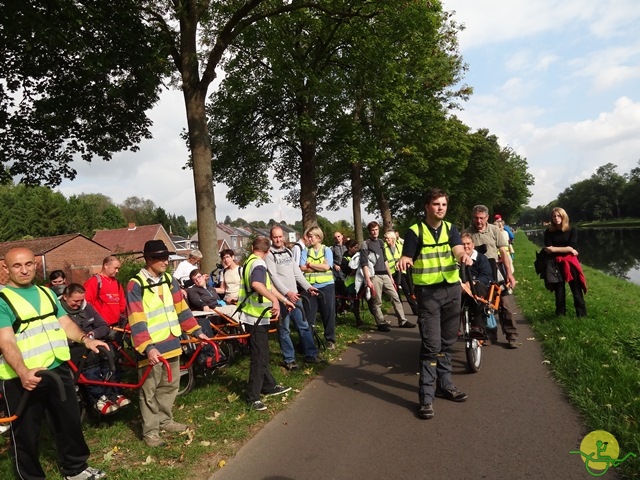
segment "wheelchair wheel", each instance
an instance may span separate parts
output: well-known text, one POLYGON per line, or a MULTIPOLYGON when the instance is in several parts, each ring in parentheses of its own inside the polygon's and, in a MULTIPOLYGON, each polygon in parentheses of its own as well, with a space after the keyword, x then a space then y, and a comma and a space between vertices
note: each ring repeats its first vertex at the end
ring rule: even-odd
POLYGON ((467 361, 467 365, 470 372, 475 373, 479 371, 481 367, 482 353, 481 344, 479 340, 472 335, 471 328, 470 310, 465 306, 461 312, 461 326, 465 343, 465 352, 467 361))
POLYGON ((225 368, 229 366, 234 363, 237 348, 238 348, 236 340, 230 340, 218 342, 218 346, 221 354, 226 357, 226 361, 220 364, 215 368, 225 368))
POLYGON ((482 349, 480 344, 478 340, 474 338, 470 338, 465 341, 465 349, 468 369, 473 373, 475 373, 479 371, 481 367, 482 357, 482 349))
POLYGON ((195 371, 193 363, 192 365, 185 369, 181 368, 180 371, 180 380, 179 389, 177 395, 185 395, 189 393, 193 389, 195 385, 195 371))

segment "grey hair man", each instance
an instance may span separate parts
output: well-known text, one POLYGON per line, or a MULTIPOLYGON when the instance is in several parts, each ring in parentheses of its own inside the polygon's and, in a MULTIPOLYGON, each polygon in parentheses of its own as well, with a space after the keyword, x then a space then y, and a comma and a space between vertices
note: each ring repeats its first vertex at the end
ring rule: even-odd
POLYGON ((295 305, 294 309, 289 311, 281 306, 279 324, 279 340, 283 358, 283 366, 289 370, 296 370, 298 367, 295 361, 295 351, 290 334, 290 324, 292 320, 299 332, 302 353, 307 363, 316 363, 320 362, 318 349, 315 344, 310 326, 304 316, 302 300, 298 292, 298 286, 303 290, 317 296, 318 289, 312 286, 305 278, 298 264, 296 264, 291 251, 284 245, 284 236, 282 228, 276 225, 270 230, 271 248, 264 259, 275 289, 295 305))
POLYGON ((190 251, 187 259, 183 260, 177 267, 173 273, 173 277, 176 278, 182 285, 188 279, 191 272, 196 269, 203 256, 200 250, 194 249, 190 251))
MULTIPOLYGON (((489 223, 489 209, 484 205, 480 204, 473 207, 472 212, 472 225, 463 232, 470 234, 476 247, 485 246, 486 250, 485 257, 496 262, 500 261, 505 265, 503 276, 512 290, 517 283, 513 275, 512 263, 507 241, 502 237, 499 227, 489 223)), ((518 308, 514 297, 506 292, 501 296, 504 315, 500 315, 500 320, 509 348, 518 348, 517 320, 523 316, 518 308)), ((493 337, 491 341, 496 341, 497 337, 493 337)))

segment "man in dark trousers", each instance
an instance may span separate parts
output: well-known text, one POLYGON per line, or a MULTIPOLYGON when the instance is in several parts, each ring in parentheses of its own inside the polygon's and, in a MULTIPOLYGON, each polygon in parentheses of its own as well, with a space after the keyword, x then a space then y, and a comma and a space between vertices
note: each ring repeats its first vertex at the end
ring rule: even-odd
POLYGON ((457 338, 460 314, 461 290, 458 263, 471 265, 472 261, 463 249, 458 229, 449 222, 444 221, 448 204, 448 196, 442 189, 433 189, 427 193, 425 204, 426 220, 412 226, 405 237, 402 256, 398 263, 398 267, 402 272, 413 266, 412 274, 418 307, 418 321, 421 337, 418 417, 422 419, 431 419, 434 415, 433 405, 434 397, 440 397, 456 402, 461 402, 467 400, 467 395, 459 390, 452 382, 451 375, 452 371, 451 354, 457 338))
POLYGON ((89 337, 70 319, 50 288, 34 286, 36 263, 33 252, 25 248, 13 248, 6 253, 3 267, 10 279, 0 294, 0 376, 7 415, 14 415, 20 401, 25 394, 29 396, 24 412, 11 424, 12 450, 18 478, 33 480, 46 478, 38 458, 38 450, 40 427, 46 416, 55 439, 64 478, 74 480, 94 480, 106 477, 104 472, 88 466, 87 462, 90 453, 82 432, 79 409, 72 372, 66 362, 70 359, 68 340, 81 344, 97 353, 99 345, 109 349, 104 342, 89 337), (37 372, 46 370, 61 381, 67 398, 62 401, 53 380, 40 377, 37 372))

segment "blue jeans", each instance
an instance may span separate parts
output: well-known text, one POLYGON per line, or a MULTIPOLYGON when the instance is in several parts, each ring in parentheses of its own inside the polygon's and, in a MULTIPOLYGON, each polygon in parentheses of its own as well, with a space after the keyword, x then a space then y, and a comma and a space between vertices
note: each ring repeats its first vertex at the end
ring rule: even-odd
POLYGON ((314 341, 313 335, 309 325, 304 316, 302 310, 303 307, 301 299, 297 301, 296 306, 290 313, 281 302, 280 309, 283 314, 280 318, 278 330, 279 334, 279 341, 284 361, 288 363, 295 361, 295 351, 290 334, 290 324, 292 319, 298 331, 302 352, 306 359, 315 358, 319 353, 314 341))

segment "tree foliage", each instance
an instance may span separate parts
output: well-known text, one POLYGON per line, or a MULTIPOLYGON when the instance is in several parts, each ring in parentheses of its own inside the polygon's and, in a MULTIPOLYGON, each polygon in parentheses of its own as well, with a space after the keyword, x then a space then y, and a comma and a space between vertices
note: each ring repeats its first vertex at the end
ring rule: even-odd
POLYGON ((152 200, 131 196, 126 199, 119 207, 123 216, 128 224, 144 225, 161 224, 165 229, 169 233, 175 234, 186 238, 190 236, 190 226, 183 215, 177 216, 173 214, 169 214, 161 207, 157 207, 152 200))
POLYGON ((81 233, 91 239, 97 230, 121 228, 132 222, 138 225, 144 225, 160 223, 168 232, 187 237, 189 236, 189 225, 184 217, 166 213, 163 209, 155 206, 152 201, 133 197, 127 198, 122 206, 116 206, 109 197, 102 194, 80 194, 66 198, 61 193, 53 191, 49 187, 19 185, 0 185, 0 242, 5 241, 18 240, 29 236, 34 238, 73 233, 81 233), (125 220, 124 211, 128 216, 125 220))
POLYGON ((455 96, 463 96, 467 90, 449 91, 463 69, 455 37, 458 28, 437 2, 416 2, 402 3, 379 0, 360 4, 349 12, 340 1, 326 2, 331 12, 341 11, 341 16, 307 8, 255 25, 243 33, 233 55, 224 66, 226 75, 210 106, 210 128, 215 153, 216 179, 230 186, 229 200, 243 207, 251 203, 259 205, 269 201, 269 170, 288 192, 287 201, 302 208, 304 226, 317 223, 318 204, 327 199, 334 208, 345 205, 352 196, 351 170, 354 164, 361 165, 369 198, 377 198, 386 185, 379 181, 394 163, 428 143, 428 129, 435 120, 444 121, 443 105, 455 96))
POLYGON ((0 186, 0 241, 8 241, 17 240, 30 236, 34 238, 72 233, 81 233, 90 238, 94 235, 95 231, 99 229, 124 227, 125 223, 118 208, 114 206, 109 198, 98 194, 72 196, 67 200, 61 193, 53 191, 47 187, 36 187, 21 185, 0 186))
POLYGON ((71 164, 76 155, 89 162, 94 156, 107 160, 111 159, 112 153, 127 149, 136 150, 141 139, 150 137, 150 121, 146 113, 157 101, 161 77, 166 71, 165 55, 157 32, 146 23, 136 0, 114 0, 107 2, 96 0, 24 0, 20 1, 0 1, 0 81, 0 163, 5 166, 8 175, 30 185, 58 185, 63 178, 73 179, 77 173, 71 164))

